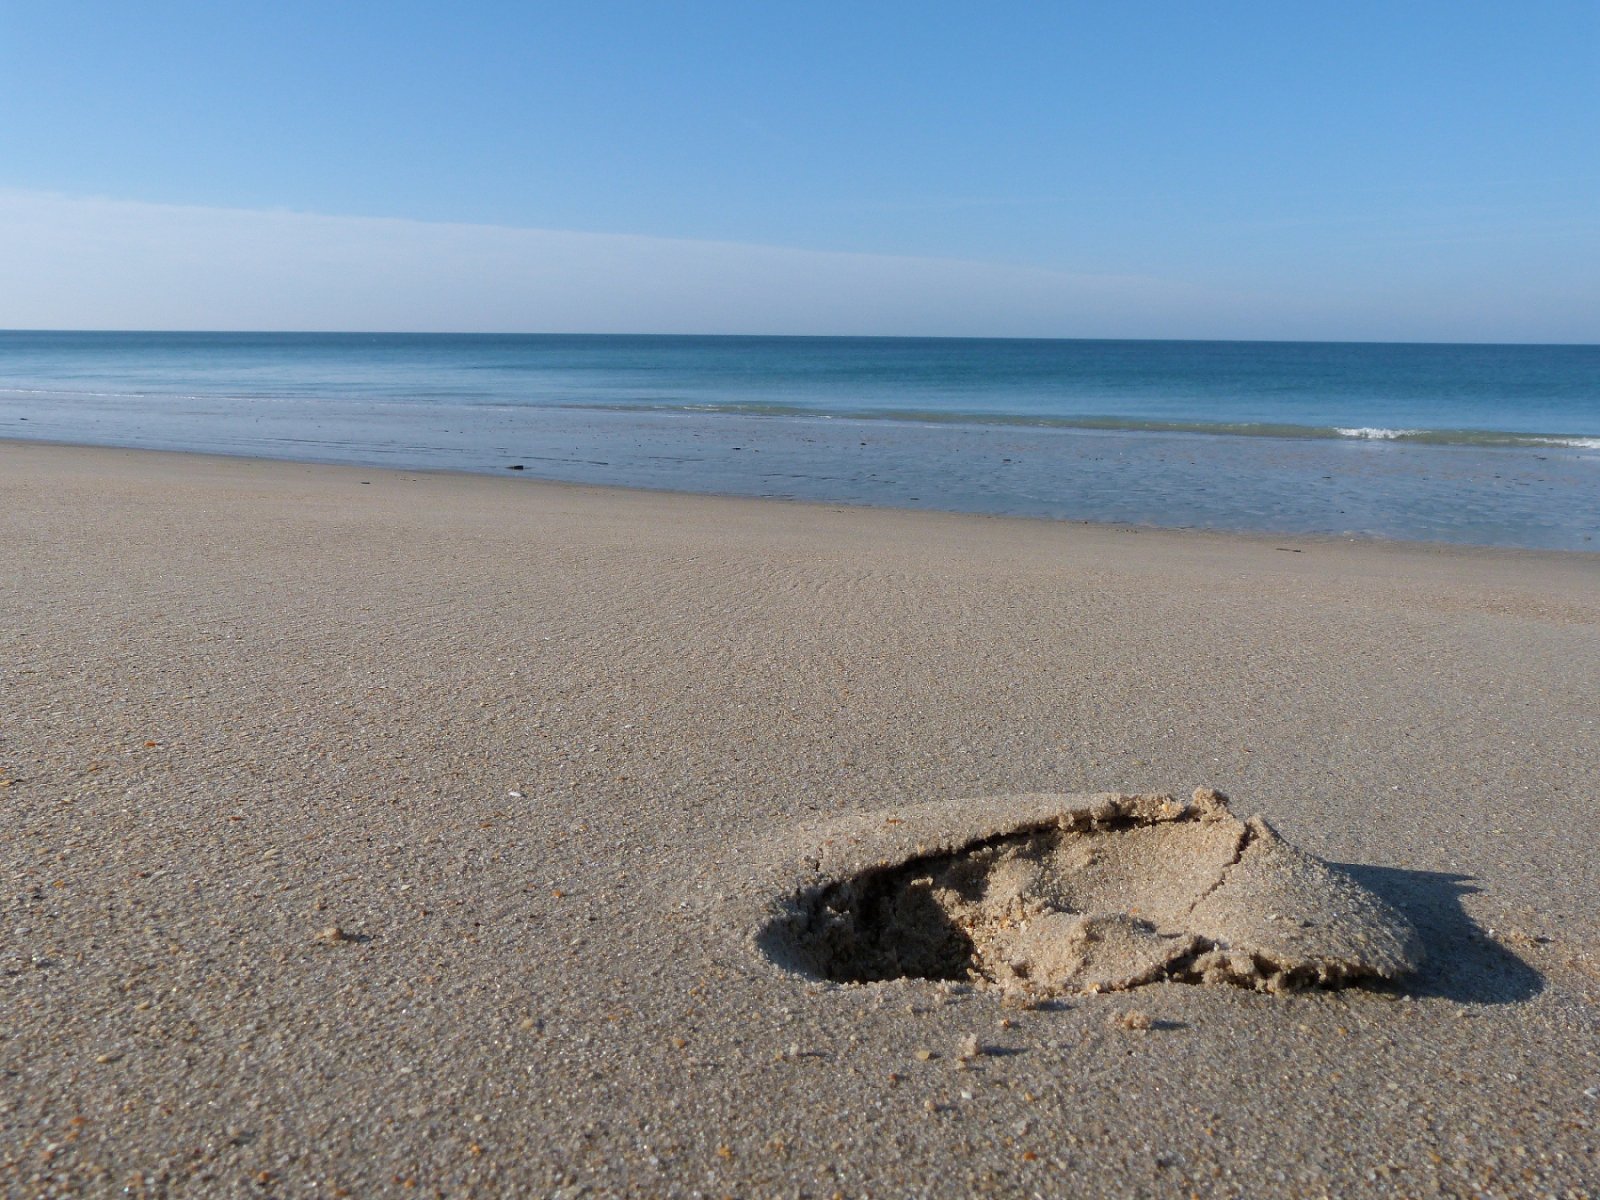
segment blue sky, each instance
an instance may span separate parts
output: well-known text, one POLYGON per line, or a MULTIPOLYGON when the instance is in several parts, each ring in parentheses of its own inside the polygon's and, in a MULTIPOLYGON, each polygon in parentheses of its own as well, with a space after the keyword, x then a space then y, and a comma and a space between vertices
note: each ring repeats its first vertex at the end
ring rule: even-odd
POLYGON ((0 326, 603 329, 682 331, 1367 338, 1600 341, 1600 4, 1411 4, 740 4, 0 3, 0 326))

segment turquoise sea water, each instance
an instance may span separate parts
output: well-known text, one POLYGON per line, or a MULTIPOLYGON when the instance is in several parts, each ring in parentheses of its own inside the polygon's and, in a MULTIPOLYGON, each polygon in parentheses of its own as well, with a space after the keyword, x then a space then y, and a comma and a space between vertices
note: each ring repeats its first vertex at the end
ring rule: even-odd
POLYGON ((1600 347, 1289 343, 699 337, 58 333, 0 332, 0 436, 420 468, 503 471, 585 482, 1172 526, 1367 536, 1589 550, 1600 525, 1600 347))

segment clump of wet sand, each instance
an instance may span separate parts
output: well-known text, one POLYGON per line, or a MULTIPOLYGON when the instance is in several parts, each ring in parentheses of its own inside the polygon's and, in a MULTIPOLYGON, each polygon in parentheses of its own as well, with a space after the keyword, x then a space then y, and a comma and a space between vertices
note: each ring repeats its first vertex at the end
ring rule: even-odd
MULTIPOLYGON (((1055 796, 1054 811, 955 845, 888 858, 801 889, 787 900, 761 936, 771 955, 807 973, 845 983, 909 977, 962 980, 1041 996, 1124 990, 1157 981, 1240 986, 1273 993, 1395 978, 1417 968, 1421 941, 1403 917, 1346 875, 1287 843, 1260 816, 1241 821, 1218 792, 1200 788, 1187 803, 1166 795, 1055 796)), ((900 840, 920 820, 949 825, 950 808, 937 805, 925 813, 901 812, 891 819, 900 840)))

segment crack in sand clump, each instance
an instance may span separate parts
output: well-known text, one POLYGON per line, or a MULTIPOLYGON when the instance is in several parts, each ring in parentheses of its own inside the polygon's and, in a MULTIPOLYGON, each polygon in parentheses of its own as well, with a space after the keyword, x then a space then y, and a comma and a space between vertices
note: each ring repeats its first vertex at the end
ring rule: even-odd
POLYGON ((1398 913, 1346 876, 1284 842, 1262 818, 1237 819, 1217 792, 1201 789, 1189 804, 1166 796, 1059 797, 1066 804, 1051 815, 938 852, 908 855, 803 888, 781 907, 760 938, 770 956, 822 979, 857 983, 908 977, 968 981, 1043 995, 1119 990, 1163 980, 1240 986, 1275 992, 1392 978, 1414 969, 1420 956, 1417 935, 1398 913))

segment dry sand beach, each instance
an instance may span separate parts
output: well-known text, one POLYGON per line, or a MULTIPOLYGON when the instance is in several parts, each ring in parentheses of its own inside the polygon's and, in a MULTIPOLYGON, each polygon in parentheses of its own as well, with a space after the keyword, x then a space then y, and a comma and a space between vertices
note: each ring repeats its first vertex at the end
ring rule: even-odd
MULTIPOLYGON (((581 488, 503 479, 0 443, 0 857, 0 1194, 33 1195, 1586 1196, 1600 1192, 1600 557, 1183 533, 581 488), (1421 966, 1398 981, 1277 994, 1218 961, 1129 989, 1033 996, 947 977, 835 983, 808 937, 803 889, 1043 820, 1094 793, 1189 793, 1204 785, 1340 871, 1296 865, 1310 918, 1261 891, 1230 893, 1190 847, 1133 849, 1122 825, 1090 829, 1105 845, 1051 844, 1070 868, 1122 872, 1112 907, 1171 864, 1253 938, 1349 935, 1331 954, 1421 966)), ((984 868, 1028 914, 1060 879, 1029 874, 1032 849, 999 845, 984 868)), ((1037 974, 1046 960, 992 913, 997 970, 1037 974)), ((960 863, 932 868, 922 892, 964 905, 960 863)), ((1081 985, 1096 964, 1082 955, 1058 970, 1081 985)), ((878 949, 848 970, 884 975, 878 949)))

